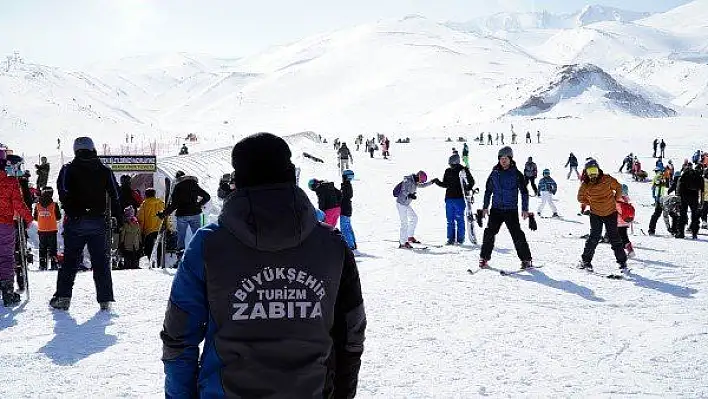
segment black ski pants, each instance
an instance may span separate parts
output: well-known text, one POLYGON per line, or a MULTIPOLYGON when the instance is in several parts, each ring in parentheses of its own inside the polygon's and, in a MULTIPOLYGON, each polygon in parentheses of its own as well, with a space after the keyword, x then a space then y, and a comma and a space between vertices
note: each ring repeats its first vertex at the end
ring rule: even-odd
POLYGON ((622 242, 623 246, 627 246, 626 245, 631 243, 629 237, 628 233, 629 227, 627 226, 623 226, 625 227, 618 227, 618 233, 622 242))
POLYGON ((708 223, 708 201, 707 201, 703 203, 703 205, 701 214, 701 218, 704 223, 708 223))
POLYGON ((506 224, 512 238, 519 259, 523 261, 528 261, 532 260, 531 252, 524 233, 521 229, 518 210, 501 210, 492 208, 490 211, 489 220, 483 236, 483 243, 480 257, 487 260, 491 259, 491 254, 493 250, 496 236, 499 232, 502 224, 506 224))
POLYGON ((699 203, 698 198, 698 194, 696 191, 695 196, 692 191, 691 194, 682 197, 681 200, 680 214, 679 229, 678 233, 682 236, 685 232, 686 226, 688 223, 688 210, 690 207, 691 213, 690 229, 692 233, 697 234, 699 230, 700 218, 699 203))
POLYGON ((148 257, 149 261, 152 254, 156 240, 158 236, 158 232, 154 232, 149 234, 148 234, 143 237, 144 249, 144 255, 148 257))
POLYGON ((57 234, 59 234, 56 231, 52 232, 38 232, 39 242, 39 250, 40 270, 46 270, 47 266, 48 258, 56 258, 57 254, 57 234))
POLYGON ((616 211, 610 215, 606 216, 601 216, 590 213, 590 221, 591 229, 590 234, 586 242, 584 251, 581 258, 585 262, 592 262, 596 248, 602 237, 602 230, 604 225, 607 236, 615 255, 617 263, 625 263, 627 260, 627 256, 624 250, 624 246, 618 232, 618 225, 617 221, 618 215, 616 211))
POLYGON ((531 186, 531 187, 535 195, 538 196, 538 189, 535 183, 536 177, 530 177, 526 176, 524 177, 525 181, 525 185, 527 189, 530 182, 531 186))

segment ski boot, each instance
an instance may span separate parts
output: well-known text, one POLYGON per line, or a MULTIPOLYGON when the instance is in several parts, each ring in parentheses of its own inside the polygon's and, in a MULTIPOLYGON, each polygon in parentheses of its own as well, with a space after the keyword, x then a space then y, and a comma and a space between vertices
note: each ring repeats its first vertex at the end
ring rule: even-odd
POLYGON ((40 257, 39 262, 39 270, 42 271, 46 271, 47 269, 47 261, 46 257, 40 257))
POLYGON ((555 218, 560 218, 559 214, 554 212, 552 216, 550 217, 555 218))
POLYGON ((52 257, 50 260, 50 270, 54 271, 57 270, 58 270, 58 262, 57 257, 52 257))
POLYGON ((421 244, 421 242, 414 237, 410 236, 412 237, 408 237, 408 242, 410 243, 421 244))
POLYGON ((447 241, 445 245, 447 246, 451 246, 455 245, 455 242, 451 240, 449 241, 447 241))
POLYGON ((581 261, 581 262, 578 266, 579 269, 585 270, 591 273, 594 272, 593 266, 592 266, 591 262, 581 261))
POLYGON ((656 234, 654 230, 649 230, 648 233, 649 236, 655 236, 656 234))
POLYGON ((21 293, 25 291, 25 280, 24 271, 22 267, 16 267, 15 270, 16 277, 17 281, 18 291, 19 292, 21 293))
POLYGON ((629 273, 629 269, 626 263, 627 262, 620 262, 619 265, 619 269, 621 274, 626 275, 630 274, 629 273))
POLYGON ((100 310, 103 311, 110 311, 112 307, 110 300, 105 302, 99 302, 100 310))
POLYGON ((627 243, 624 248, 626 250, 628 259, 629 258, 633 258, 635 257, 635 253, 633 249, 633 247, 631 243, 627 243))
POLYGON ((479 260, 479 268, 481 269, 485 269, 489 268, 488 261, 488 260, 481 258, 479 260))
POLYGON ((70 306, 71 298, 69 297, 58 297, 54 296, 50 301, 49 304, 52 308, 60 310, 68 310, 70 306))
POLYGON ((526 260, 528 261, 522 261, 521 264, 521 270, 525 270, 533 268, 533 265, 531 260, 526 260))
POLYGON ((2 280, 0 283, 0 290, 2 294, 2 298, 4 307, 10 307, 15 306, 21 302, 21 298, 19 294, 14 292, 14 282, 10 280, 2 280))
POLYGON ((408 242, 406 242, 402 244, 399 244, 399 249, 411 249, 414 247, 408 242))

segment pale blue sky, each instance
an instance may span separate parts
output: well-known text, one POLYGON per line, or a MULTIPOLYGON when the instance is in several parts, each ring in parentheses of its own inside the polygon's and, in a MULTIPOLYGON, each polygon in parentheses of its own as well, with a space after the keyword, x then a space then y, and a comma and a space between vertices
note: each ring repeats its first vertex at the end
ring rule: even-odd
MULTIPOLYGON (((312 34, 403 15, 417 13, 436 20, 464 21, 501 11, 529 11, 545 9, 552 12, 570 12, 582 8, 588 2, 575 0, 280 0, 46 0, 7 0, 0 3, 0 58, 16 50, 28 61, 71 68, 80 68, 90 63, 116 59, 141 53, 181 51, 206 53, 218 56, 231 57, 251 54, 274 44, 288 43, 312 34)), ((690 2, 686 0, 604 0, 597 3, 631 10, 660 12, 690 2)))

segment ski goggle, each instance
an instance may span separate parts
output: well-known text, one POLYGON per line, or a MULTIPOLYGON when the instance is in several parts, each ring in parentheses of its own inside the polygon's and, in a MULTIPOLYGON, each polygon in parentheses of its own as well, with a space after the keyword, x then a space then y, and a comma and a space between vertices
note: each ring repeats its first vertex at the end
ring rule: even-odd
POLYGON ((599 175, 599 168, 594 166, 593 166, 586 169, 586 172, 588 176, 595 176, 599 175))

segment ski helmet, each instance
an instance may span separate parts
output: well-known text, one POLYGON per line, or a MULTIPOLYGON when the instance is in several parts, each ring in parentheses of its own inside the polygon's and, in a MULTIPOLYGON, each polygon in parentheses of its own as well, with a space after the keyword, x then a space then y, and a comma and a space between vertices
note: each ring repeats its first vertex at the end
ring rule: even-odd
POLYGON ((317 179, 313 178, 308 181, 308 187, 309 189, 314 191, 319 185, 320 182, 317 179))
POLYGON ((456 153, 449 157, 448 164, 451 166, 460 164, 460 156, 456 153))
POLYGON ((347 180, 351 181, 353 180, 355 175, 353 171, 349 169, 342 171, 342 176, 347 178, 347 180))
POLYGON ((42 196, 51 197, 53 197, 54 193, 54 191, 52 187, 46 186, 40 192, 42 196))
POLYGON ((428 178, 426 172, 425 172, 421 170, 416 175, 419 183, 426 183, 428 178))
POLYGON ((498 154, 498 158, 507 157, 511 159, 513 159, 513 150, 511 147, 507 146, 506 146, 499 150, 498 154))
POLYGON ((542 173, 543 176, 550 176, 550 170, 548 169, 544 169, 542 173))
POLYGON ((627 185, 626 184, 622 184, 621 188, 622 190, 622 194, 626 196, 628 195, 629 191, 629 189, 627 185))

